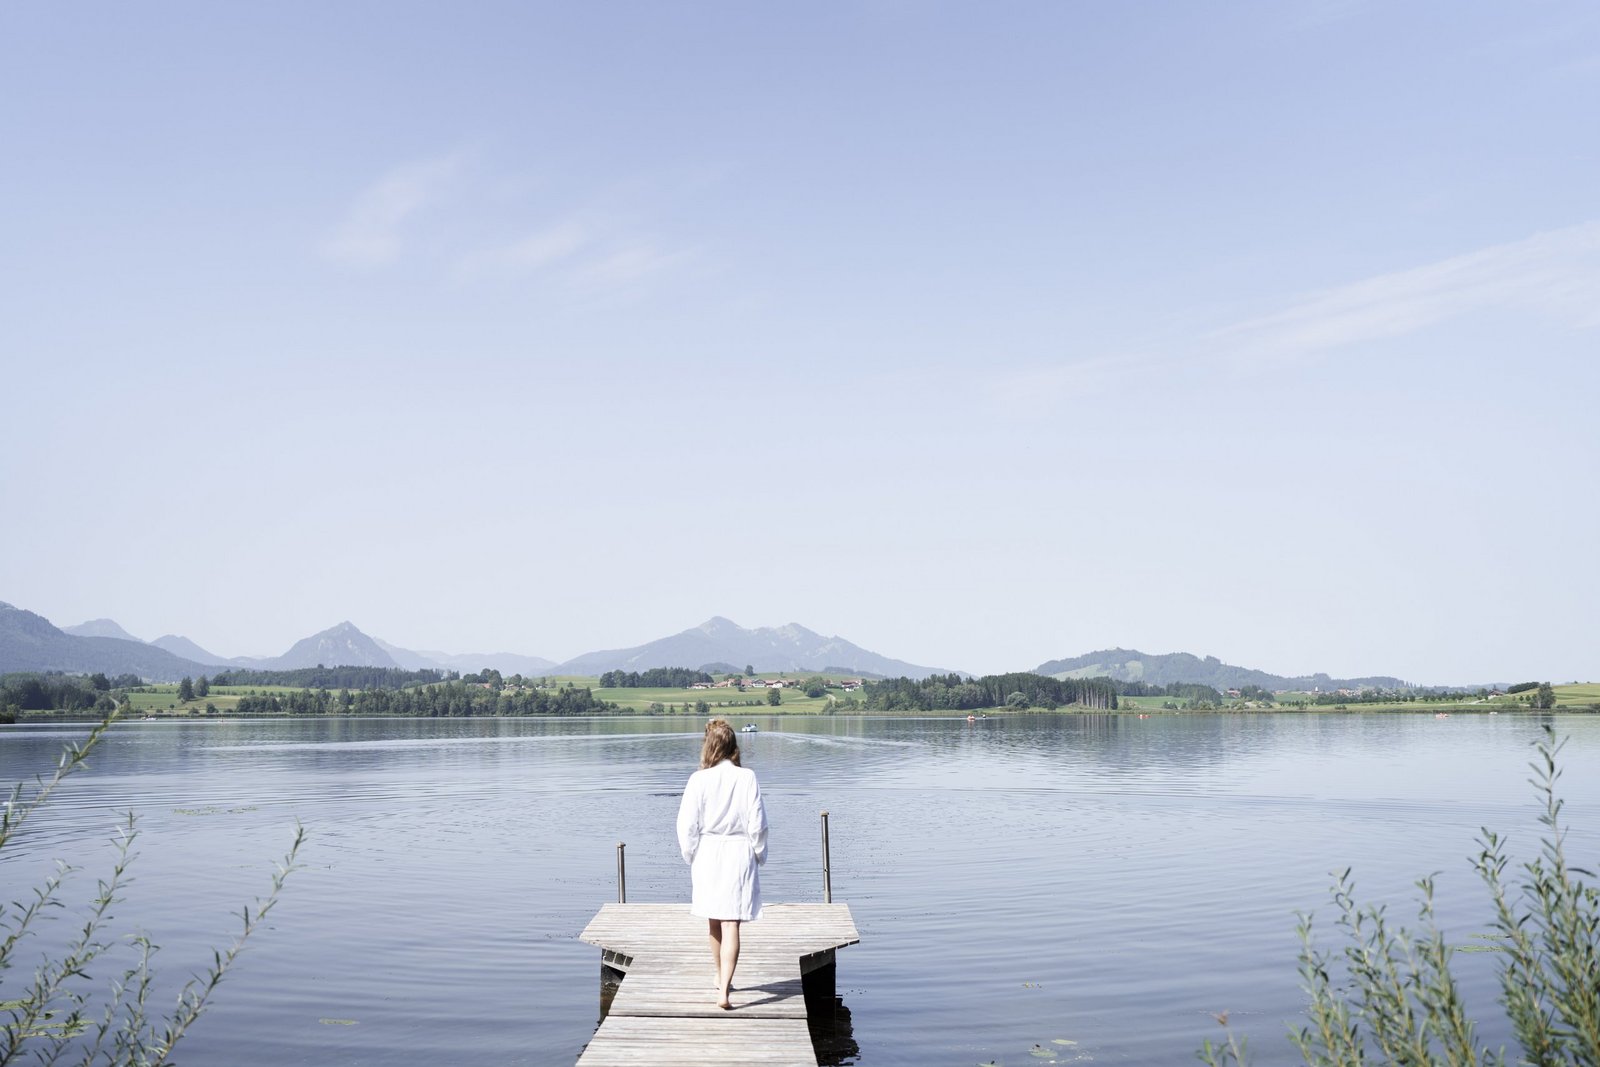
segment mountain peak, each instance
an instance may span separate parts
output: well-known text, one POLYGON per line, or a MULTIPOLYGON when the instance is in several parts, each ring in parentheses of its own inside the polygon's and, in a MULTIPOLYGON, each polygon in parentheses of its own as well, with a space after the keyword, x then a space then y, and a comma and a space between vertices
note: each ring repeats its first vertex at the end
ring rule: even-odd
POLYGON ((782 626, 774 628, 773 632, 783 637, 790 639, 821 638, 820 634, 796 622, 791 622, 782 626))
POLYGON ((228 666, 233 665, 229 660, 208 651, 189 639, 180 635, 166 634, 149 642, 152 646, 164 649, 181 658, 210 666, 228 666))
POLYGON ((75 636, 88 637, 102 637, 144 643, 142 639, 138 638, 127 631, 112 619, 106 618, 96 618, 73 626, 61 627, 62 632, 75 636))
POLYGON ((897 660, 863 649, 839 637, 824 638, 798 623, 749 630, 723 617, 715 615, 704 623, 665 638, 632 648, 591 652, 567 661, 556 670, 561 674, 598 674, 612 670, 643 670, 655 667, 692 667, 703 664, 749 665, 756 671, 821 671, 825 669, 888 676, 921 676, 945 672, 897 660))
POLYGON ((282 656, 272 662, 276 669, 294 669, 319 665, 332 666, 358 666, 395 667, 399 665, 392 656, 352 623, 347 620, 298 642, 282 656))

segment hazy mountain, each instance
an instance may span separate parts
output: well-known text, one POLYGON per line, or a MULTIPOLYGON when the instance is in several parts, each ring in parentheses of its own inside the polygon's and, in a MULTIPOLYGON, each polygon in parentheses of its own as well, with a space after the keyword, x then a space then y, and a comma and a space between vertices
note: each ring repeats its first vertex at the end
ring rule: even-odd
POLYGON ((430 650, 409 650, 374 637, 376 644, 395 659, 400 666, 410 670, 434 668, 472 673, 488 668, 498 670, 504 675, 544 675, 552 672, 557 663, 540 657, 509 653, 473 653, 455 654, 430 650))
POLYGON ((195 662, 212 666, 245 666, 249 661, 238 659, 231 659, 211 653, 186 637, 169 634, 157 638, 149 643, 154 646, 162 648, 178 656, 195 662))
POLYGON ((347 621, 297 642, 283 656, 249 665, 262 669, 286 670, 318 666, 349 666, 400 667, 399 663, 370 637, 347 621))
POLYGON ((0 602, 0 672, 55 670, 87 674, 98 671, 112 676, 130 672, 150 680, 175 681, 184 676, 196 676, 207 671, 203 665, 174 655, 166 650, 139 641, 97 636, 80 636, 64 632, 37 614, 0 602))
POLYGON ((612 670, 641 670, 657 667, 680 667, 717 662, 753 666, 757 672, 793 672, 833 670, 919 678, 943 671, 886 657, 864 649, 836 636, 827 638, 794 623, 774 628, 744 629, 726 618, 714 617, 701 625, 634 648, 590 652, 561 664, 553 673, 595 675, 612 670))
POLYGON ((1255 685, 1270 690, 1300 690, 1374 687, 1397 688, 1407 684, 1396 678, 1384 676, 1339 679, 1323 674, 1289 677, 1223 663, 1214 656, 1198 657, 1188 653, 1148 654, 1133 650, 1116 648, 1094 652, 1068 659, 1052 660, 1038 667, 1036 672, 1062 679, 1071 678, 1109 677, 1121 681, 1139 681, 1158 686, 1179 682, 1207 684, 1220 690, 1255 685))
POLYGON ((60 628, 61 632, 74 636, 99 637, 144 643, 143 640, 129 633, 113 620, 107 618, 91 619, 79 624, 60 628))
POLYGON ((379 638, 373 638, 373 642, 393 659, 398 666, 407 670, 434 669, 441 669, 443 665, 428 655, 394 645, 379 638))

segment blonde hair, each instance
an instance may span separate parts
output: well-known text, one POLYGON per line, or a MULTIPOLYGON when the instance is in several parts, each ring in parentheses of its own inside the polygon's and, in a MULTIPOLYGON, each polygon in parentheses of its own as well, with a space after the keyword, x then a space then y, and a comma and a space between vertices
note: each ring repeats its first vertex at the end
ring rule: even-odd
POLYGON ((700 763, 702 769, 713 767, 724 760, 730 760, 736 766, 741 766, 739 749, 736 736, 731 726, 725 719, 713 718, 706 723, 700 763))

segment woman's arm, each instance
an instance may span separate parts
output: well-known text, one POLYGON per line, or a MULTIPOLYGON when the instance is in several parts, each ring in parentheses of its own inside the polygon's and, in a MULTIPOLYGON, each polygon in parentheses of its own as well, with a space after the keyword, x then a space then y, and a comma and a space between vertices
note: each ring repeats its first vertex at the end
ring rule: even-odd
POLYGON ((697 777, 692 775, 685 787, 676 822, 677 835, 681 853, 685 862, 692 865, 697 850, 701 833, 701 807, 697 782, 697 777))
POLYGON ((758 779, 752 774, 751 778, 753 798, 747 816, 747 824, 750 830, 754 855, 758 865, 764 865, 767 855, 768 823, 758 779))

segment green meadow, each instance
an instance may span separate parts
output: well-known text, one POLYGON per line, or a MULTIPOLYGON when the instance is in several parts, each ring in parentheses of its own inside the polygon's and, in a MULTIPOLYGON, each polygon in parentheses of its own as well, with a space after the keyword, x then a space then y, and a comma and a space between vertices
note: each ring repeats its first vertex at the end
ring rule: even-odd
POLYGON ((1123 710, 1160 710, 1163 703, 1172 702, 1176 699, 1169 696, 1118 696, 1119 708, 1123 710))
POLYGON ((829 690, 830 697, 809 698, 799 689, 778 689, 781 703, 776 706, 769 705, 766 689, 748 689, 742 692, 733 688, 702 690, 675 688, 598 688, 596 679, 586 679, 597 698, 615 703, 632 711, 650 713, 652 705, 661 705, 658 713, 695 713, 697 702, 707 703, 711 714, 731 718, 741 714, 771 714, 778 713, 815 714, 825 712, 830 704, 841 700, 845 694, 838 690, 829 690))
POLYGON ((215 706, 218 714, 231 714, 236 710, 240 696, 252 694, 260 695, 296 692, 296 687, 276 686, 211 686, 208 696, 185 702, 178 700, 178 684, 155 684, 142 687, 143 691, 126 692, 127 706, 124 713, 133 717, 157 714, 170 716, 185 715, 204 715, 208 703, 215 706))
POLYGON ((1600 682, 1553 685, 1557 706, 1590 705, 1600 706, 1600 682))

